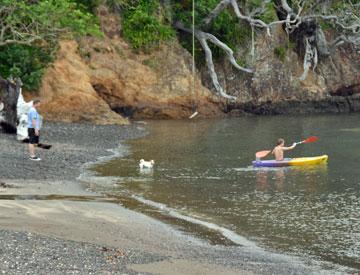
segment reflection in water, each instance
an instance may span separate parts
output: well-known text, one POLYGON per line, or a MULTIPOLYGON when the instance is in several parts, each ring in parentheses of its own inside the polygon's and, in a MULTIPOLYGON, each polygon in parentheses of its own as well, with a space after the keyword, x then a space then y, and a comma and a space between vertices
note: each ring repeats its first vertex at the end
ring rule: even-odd
POLYGON ((278 169, 275 173, 275 186, 277 191, 283 191, 284 185, 285 174, 284 169, 278 169))
POLYGON ((270 172, 265 169, 259 169, 259 170, 256 174, 256 189, 259 191, 264 191, 268 190, 269 186, 268 185, 268 173, 270 172))
POLYGON ((256 191, 266 191, 273 190, 281 192, 286 190, 286 184, 287 182, 291 183, 291 178, 295 177, 298 178, 303 178, 303 181, 298 181, 298 186, 301 187, 302 182, 304 189, 308 194, 317 192, 322 183, 323 180, 327 178, 327 165, 325 162, 324 164, 309 166, 300 166, 282 167, 269 169, 265 168, 257 168, 256 175, 256 191), (286 180, 286 177, 289 177, 289 181, 286 180))
POLYGON ((275 179, 275 184, 274 182, 275 190, 278 191, 283 191, 284 185, 285 173, 285 169, 283 168, 278 168, 274 170, 260 169, 259 170, 256 175, 256 189, 259 191, 268 191, 269 189, 273 189, 272 187, 273 179, 275 179))
POLYGON ((146 176, 144 175, 149 176, 151 177, 152 175, 153 177, 154 171, 153 169, 145 168, 139 168, 139 172, 140 174, 146 176))
POLYGON ((360 269, 360 180, 358 134, 354 131, 340 131, 336 129, 352 129, 359 120, 359 116, 320 116, 310 118, 286 117, 260 118, 256 117, 226 120, 190 122, 174 121, 149 122, 151 134, 145 138, 131 142, 132 154, 124 159, 112 161, 95 169, 101 174, 121 177, 118 185, 106 193, 135 195, 165 205, 186 215, 219 225, 257 242, 261 245, 282 252, 313 257, 342 265, 360 269), (322 165, 278 168, 274 169, 256 168, 250 166, 255 152, 263 148, 270 148, 275 138, 282 135, 288 140, 296 140, 316 134, 321 139, 316 143, 298 146, 289 153, 289 157, 315 156, 325 154, 329 154, 329 163, 322 165), (139 171, 137 159, 152 158, 158 163, 151 174, 144 174, 139 171))

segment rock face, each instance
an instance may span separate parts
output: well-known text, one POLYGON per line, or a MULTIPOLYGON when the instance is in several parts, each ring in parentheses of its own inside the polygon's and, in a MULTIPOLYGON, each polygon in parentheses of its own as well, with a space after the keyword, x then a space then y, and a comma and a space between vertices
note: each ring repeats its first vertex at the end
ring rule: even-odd
POLYGON ((191 71, 191 56, 175 41, 162 46, 150 54, 139 53, 135 54, 120 36, 121 25, 118 18, 112 15, 104 8, 100 8, 99 15, 102 29, 105 34, 104 38, 86 37, 79 42, 71 41, 61 41, 57 59, 52 67, 48 69, 43 79, 40 96, 45 101, 41 109, 43 115, 47 120, 76 121, 88 121, 102 124, 117 123, 123 124, 128 122, 122 117, 143 118, 169 118, 176 119, 189 117, 197 109, 202 117, 218 116, 222 114, 218 100, 212 93, 201 84, 199 78, 195 78, 195 89, 193 89, 193 79, 191 71))
POLYGON ((298 80, 303 71, 303 61, 287 41, 287 37, 281 27, 273 30, 271 38, 261 33, 256 38, 256 55, 252 57, 243 45, 239 50, 238 58, 246 62, 255 72, 251 74, 239 72, 226 61, 218 61, 216 67, 220 82, 229 94, 237 96, 237 102, 226 102, 214 95, 210 90, 214 90, 206 66, 200 69, 200 78, 193 80, 191 69, 192 64, 190 54, 179 45, 176 40, 148 53, 135 53, 121 37, 121 23, 118 18, 110 13, 104 7, 99 9, 98 13, 102 30, 106 36, 102 38, 87 37, 79 41, 62 41, 56 62, 46 72, 40 92, 41 98, 45 100, 41 111, 46 119, 66 121, 86 121, 104 124, 128 124, 126 117, 139 119, 146 118, 169 118, 173 119, 188 118, 196 109, 204 117, 224 116, 226 112, 236 115, 240 113, 269 114, 324 112, 345 112, 360 111, 360 62, 359 53, 349 46, 343 46, 331 53, 331 57, 321 57, 315 72, 311 71, 304 81, 298 80))
POLYGON ((47 120, 74 122, 92 122, 102 124, 127 124, 127 120, 123 118, 111 110, 109 106, 104 102, 91 85, 90 78, 88 74, 88 68, 81 58, 78 53, 78 44, 74 41, 63 41, 60 44, 57 60, 46 72, 42 82, 42 86, 40 90, 40 96, 43 102, 40 111, 47 120))
POLYGON ((219 107, 212 101, 216 100, 210 91, 203 87, 198 79, 195 80, 195 90, 193 90, 193 79, 191 74, 190 57, 176 42, 162 46, 150 54, 134 54, 120 40, 100 41, 93 38, 88 38, 81 44, 81 48, 86 51, 88 58, 87 63, 90 69, 89 73, 91 85, 111 108, 121 114, 135 118, 185 118, 190 116, 195 106, 203 117, 207 117, 221 114, 219 107))
MULTIPOLYGON (((227 111, 239 111, 260 114, 284 114, 291 113, 344 112, 360 111, 360 57, 358 52, 350 46, 343 46, 331 53, 331 58, 322 56, 315 71, 310 71, 308 77, 303 81, 298 80, 303 71, 303 61, 291 47, 285 48, 288 43, 286 34, 280 27, 273 31, 273 35, 269 37, 261 33, 256 41, 256 54, 253 60, 249 54, 242 53, 250 67, 256 71, 253 75, 237 71, 226 61, 218 62, 216 69, 220 77, 221 83, 228 93, 238 97, 238 101, 228 105, 227 111), (284 56, 277 55, 276 51, 281 48, 286 51, 284 56)), ((208 88, 213 89, 206 68, 202 70, 202 80, 208 88)))

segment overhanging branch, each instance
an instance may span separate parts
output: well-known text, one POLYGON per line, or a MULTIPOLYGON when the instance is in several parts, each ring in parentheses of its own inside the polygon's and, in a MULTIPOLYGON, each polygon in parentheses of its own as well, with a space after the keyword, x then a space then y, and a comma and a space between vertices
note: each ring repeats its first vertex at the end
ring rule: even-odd
POLYGON ((224 90, 220 84, 215 70, 215 65, 214 67, 212 52, 208 44, 208 41, 212 43, 222 49, 226 54, 228 59, 233 66, 239 70, 249 73, 254 72, 251 69, 240 66, 235 59, 233 50, 213 35, 196 29, 194 33, 192 29, 187 28, 180 22, 176 22, 175 27, 180 30, 193 34, 197 38, 205 52, 205 57, 208 69, 214 86, 218 94, 223 97, 235 101, 236 97, 228 95, 224 90))

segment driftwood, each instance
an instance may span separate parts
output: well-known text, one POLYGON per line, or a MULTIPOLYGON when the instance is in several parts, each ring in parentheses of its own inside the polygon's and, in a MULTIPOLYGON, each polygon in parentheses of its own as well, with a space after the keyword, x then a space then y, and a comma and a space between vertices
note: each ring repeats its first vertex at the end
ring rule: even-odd
POLYGON ((0 125, 5 132, 12 134, 16 134, 17 124, 17 104, 20 91, 22 84, 21 80, 18 77, 16 80, 10 79, 6 80, 0 77, 0 101, 3 103, 2 118, 0 122, 0 125))

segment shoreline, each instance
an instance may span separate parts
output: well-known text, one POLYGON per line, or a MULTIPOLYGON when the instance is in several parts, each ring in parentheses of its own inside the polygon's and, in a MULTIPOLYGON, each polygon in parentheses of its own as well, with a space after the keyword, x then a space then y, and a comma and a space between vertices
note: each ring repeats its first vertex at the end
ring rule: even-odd
POLYGON ((177 230, 171 226, 137 212, 124 208, 121 202, 109 201, 104 196, 90 191, 80 184, 85 179, 78 175, 98 158, 103 161, 117 156, 109 154, 121 141, 142 136, 146 131, 138 125, 121 127, 117 126, 96 126, 88 124, 72 124, 50 123, 44 130, 47 139, 53 141, 53 150, 41 152, 42 161, 51 163, 35 163, 25 159, 23 146, 9 136, 0 133, 0 146, 1 150, 16 145, 20 147, 1 155, 0 181, 5 183, 5 187, 0 187, 0 242, 8 251, 0 255, 0 270, 5 271, 9 274, 21 273, 20 270, 35 273, 44 272, 41 260, 45 256, 36 250, 22 257, 17 257, 18 250, 25 251, 31 247, 40 248, 49 252, 45 255, 59 255, 57 259, 46 258, 53 270, 57 272, 77 272, 81 274, 96 273, 136 274, 146 272, 153 274, 286 274, 315 274, 327 273, 318 264, 309 259, 305 262, 295 257, 264 252, 254 251, 246 247, 213 245, 177 230), (81 263, 79 255, 86 255, 98 264, 93 265, 81 263), (27 239, 19 246, 11 246, 20 239, 27 239), (110 250, 111 262, 98 260, 108 256, 110 250), (64 246, 71 250, 70 254, 60 252, 64 246), (16 265, 12 264, 11 254, 16 261, 16 265), (61 133, 70 133, 67 137, 61 133), (106 128, 106 132, 100 132, 106 128), (27 167, 21 167, 25 163, 27 167))

